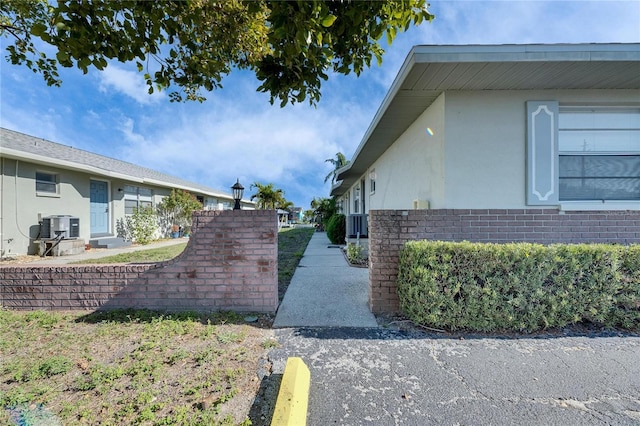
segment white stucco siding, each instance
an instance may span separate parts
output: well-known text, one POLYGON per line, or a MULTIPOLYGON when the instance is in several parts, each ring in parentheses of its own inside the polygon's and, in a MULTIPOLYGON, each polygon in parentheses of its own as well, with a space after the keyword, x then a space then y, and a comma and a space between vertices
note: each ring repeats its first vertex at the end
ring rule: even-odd
POLYGON ((526 185, 526 100, 556 100, 562 105, 580 104, 585 105, 636 103, 640 100, 640 91, 626 90, 566 90, 560 91, 549 90, 545 91, 473 91, 447 92, 445 111, 446 120, 445 169, 445 208, 527 208, 525 197, 526 185))
POLYGON ((515 208, 524 204, 525 173, 525 122, 524 101, 528 98, 525 94, 514 92, 448 92, 445 107, 446 123, 445 165, 446 175, 446 208, 515 208))
POLYGON ((368 173, 362 178, 366 178, 369 186, 368 174, 374 169, 376 176, 376 191, 372 195, 368 187, 364 195, 368 197, 367 209, 412 209, 414 200, 425 200, 429 202, 432 208, 441 208, 444 200, 444 142, 445 138, 444 123, 444 116, 445 96, 441 95, 397 140, 369 169, 368 173))

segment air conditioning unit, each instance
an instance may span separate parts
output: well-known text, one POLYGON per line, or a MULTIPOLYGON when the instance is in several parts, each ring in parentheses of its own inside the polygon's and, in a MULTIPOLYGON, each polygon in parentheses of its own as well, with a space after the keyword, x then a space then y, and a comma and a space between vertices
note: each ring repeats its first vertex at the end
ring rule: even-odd
POLYGON ((56 215, 54 216, 50 216, 43 218, 41 237, 44 239, 53 239, 58 238, 61 234, 63 239, 72 239, 79 238, 80 234, 79 222, 79 218, 68 215, 56 215))

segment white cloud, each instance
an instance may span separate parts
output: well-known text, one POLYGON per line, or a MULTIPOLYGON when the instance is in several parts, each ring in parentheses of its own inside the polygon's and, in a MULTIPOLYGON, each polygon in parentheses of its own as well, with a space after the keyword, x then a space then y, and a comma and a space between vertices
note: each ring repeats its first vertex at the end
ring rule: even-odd
POLYGON ((328 191, 328 187, 323 189, 323 178, 332 169, 325 159, 334 157, 337 151, 351 154, 359 142, 370 118, 359 104, 333 101, 329 96, 326 104, 315 109, 303 104, 282 109, 264 104, 264 98, 247 86, 236 90, 235 97, 243 102, 212 97, 211 102, 197 107, 190 105, 172 105, 173 113, 154 118, 144 117, 123 119, 118 127, 128 144, 121 151, 120 157, 172 174, 179 170, 182 177, 200 182, 211 187, 225 190, 239 177, 247 189, 252 182, 272 183, 285 190, 288 198, 306 206, 312 197, 328 191))
POLYGON ((147 86, 142 75, 137 72, 124 69, 114 63, 110 63, 103 71, 98 74, 100 79, 99 90, 102 93, 110 93, 112 90, 125 95, 133 99, 141 104, 148 105, 160 101, 164 101, 166 97, 163 93, 156 91, 151 95, 149 95, 147 86))

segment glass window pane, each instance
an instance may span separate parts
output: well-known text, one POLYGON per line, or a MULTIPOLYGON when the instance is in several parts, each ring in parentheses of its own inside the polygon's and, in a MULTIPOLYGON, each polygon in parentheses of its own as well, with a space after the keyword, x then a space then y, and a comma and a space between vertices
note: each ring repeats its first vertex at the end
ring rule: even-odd
POLYGON ((578 111, 561 111, 558 121, 560 130, 569 129, 640 129, 640 109, 628 110, 611 109, 610 111, 602 110, 576 112, 578 111))
POLYGON ((56 193, 56 184, 47 183, 43 182, 36 182, 36 190, 37 192, 41 192, 56 193))
POLYGON ((49 173, 40 172, 36 172, 36 191, 38 192, 57 193, 57 175, 49 173))
POLYGON ((139 192, 138 192, 140 196, 152 197, 152 190, 147 188, 143 188, 142 187, 138 188, 139 192))
POLYGON ((561 155, 559 161, 559 190, 560 200, 640 200, 640 155, 616 156, 605 156, 575 155, 571 156, 561 155))
POLYGON ((135 186, 126 185, 125 184, 124 189, 125 194, 135 194, 137 195, 138 188, 135 186))
POLYGON ((618 156, 602 156, 575 155, 571 156, 561 155, 559 163, 559 171, 560 177, 640 177, 640 155, 618 156))
POLYGON ((56 181, 56 176, 57 175, 48 173, 40 172, 36 172, 36 180, 40 182, 46 182, 55 183, 56 181))
POLYGON ((125 213, 126 215, 130 215, 134 214, 135 209, 137 208, 138 204, 137 200, 130 200, 126 199, 125 202, 125 213))
POLYGON ((559 152, 640 152, 640 130, 596 130, 564 131, 559 131, 559 152))
POLYGON ((560 178, 559 183, 559 191, 561 201, 600 200, 640 200, 640 178, 560 178))

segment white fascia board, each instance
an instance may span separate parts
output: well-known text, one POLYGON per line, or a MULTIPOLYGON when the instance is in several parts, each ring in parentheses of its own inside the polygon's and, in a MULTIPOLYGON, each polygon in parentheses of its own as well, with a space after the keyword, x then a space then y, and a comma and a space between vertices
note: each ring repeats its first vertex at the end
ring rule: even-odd
POLYGON ((145 178, 142 183, 146 183, 158 186, 181 189, 188 191, 193 192, 224 199, 233 200, 232 196, 227 194, 213 192, 200 189, 185 185, 176 184, 164 181, 153 179, 145 178))
POLYGON ((596 44, 543 44, 521 45, 440 45, 436 46, 422 45, 414 47, 416 63, 453 63, 476 62, 525 62, 548 61, 560 62, 575 61, 624 61, 640 59, 640 44, 635 43, 596 44))
POLYGON ((90 174, 106 177, 116 178, 133 182, 142 183, 143 179, 138 177, 107 170, 93 166, 85 165, 70 161, 61 159, 55 159, 37 154, 28 153, 26 156, 24 152, 8 148, 3 148, 0 154, 4 157, 32 163, 70 170, 86 172, 90 174))

